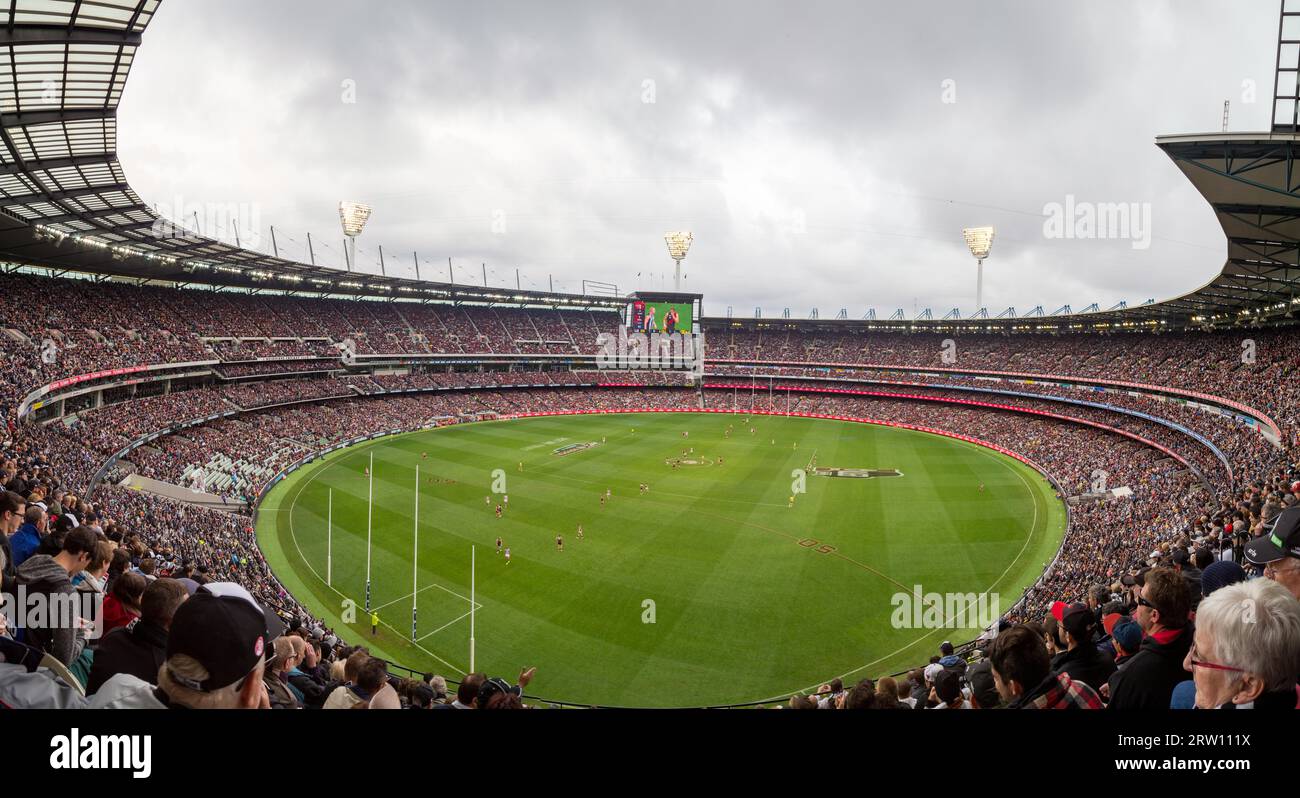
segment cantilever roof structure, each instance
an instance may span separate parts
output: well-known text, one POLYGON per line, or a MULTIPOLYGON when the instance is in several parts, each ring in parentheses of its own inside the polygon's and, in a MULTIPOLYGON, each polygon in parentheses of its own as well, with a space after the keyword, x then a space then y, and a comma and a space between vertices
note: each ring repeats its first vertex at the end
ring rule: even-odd
MULTIPOLYGON (((116 113, 137 49, 162 0, 10 0, 7 10, 0 6, 0 258, 12 263, 180 283, 416 299, 614 307, 623 301, 615 298, 487 288, 343 271, 257 252, 209 238, 160 218, 132 189, 117 158, 116 113)), ((1175 299, 1131 308, 1025 316, 1007 314, 997 318, 895 318, 869 322, 879 327, 1051 330, 1250 323, 1289 313, 1300 295, 1300 179, 1294 168, 1299 140, 1292 132, 1161 137, 1157 142, 1212 204, 1228 236, 1228 261, 1221 273, 1200 289, 1175 299)))
POLYGON ((10 0, 7 11, 0 7, 0 255, 15 263, 166 281, 326 293, 493 302, 617 306, 615 298, 467 286, 341 271, 268 255, 208 238, 159 217, 132 189, 117 158, 116 113, 141 38, 162 0, 10 0))

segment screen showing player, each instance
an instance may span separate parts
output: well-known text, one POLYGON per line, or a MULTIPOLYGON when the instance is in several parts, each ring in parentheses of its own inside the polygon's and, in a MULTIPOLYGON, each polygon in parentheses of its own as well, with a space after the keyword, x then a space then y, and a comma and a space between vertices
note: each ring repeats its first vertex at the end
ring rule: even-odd
POLYGON ((630 328, 635 332, 651 333, 656 332, 672 334, 680 332, 685 333, 693 333, 693 305, 686 303, 650 302, 639 300, 631 304, 630 328))

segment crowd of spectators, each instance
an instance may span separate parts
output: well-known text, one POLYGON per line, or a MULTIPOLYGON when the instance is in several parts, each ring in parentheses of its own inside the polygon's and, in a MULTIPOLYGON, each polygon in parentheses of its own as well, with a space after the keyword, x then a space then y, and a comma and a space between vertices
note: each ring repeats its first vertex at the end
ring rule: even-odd
MULTIPOLYGON (((966 434, 1020 454, 1050 475, 1071 507, 1071 522, 1060 552, 992 635, 958 656, 950 650, 905 679, 865 680, 790 699, 799 708, 930 708, 1273 705, 1295 704, 1300 545, 1300 473, 1287 457, 1296 433, 1297 395, 1284 376, 1300 362, 1300 339, 1288 331, 1091 335, 966 335, 955 338, 921 333, 709 330, 710 383, 700 392, 683 375, 641 371, 455 370, 271 380, 246 379, 342 365, 338 348, 350 340, 358 353, 592 354, 597 333, 617 329, 616 314, 313 299, 180 290, 13 275, 0 276, 5 315, 0 337, 0 418, 4 422, 0 469, 6 587, 20 580, 52 592, 90 584, 145 646, 183 614, 174 585, 150 598, 147 584, 175 580, 191 598, 201 585, 238 584, 285 625, 263 680, 270 705, 435 706, 449 697, 434 679, 400 683, 365 653, 347 649, 290 597, 261 560, 247 515, 192 506, 112 485, 127 470, 182 485, 198 469, 225 469, 253 495, 269 475, 317 449, 364 435, 488 417, 554 411, 727 408, 863 418, 966 434), (33 388, 72 375, 153 363, 218 362, 219 377, 245 379, 152 396, 115 395, 120 404, 77 405, 75 413, 44 425, 17 423, 14 407, 33 388), (1141 383, 1237 401, 1270 415, 1284 431, 1280 450, 1239 420, 1140 391, 1069 388, 1040 380, 988 380, 951 368, 1141 383), (88 500, 100 466, 132 441, 188 420, 238 410, 241 415, 175 432, 135 451, 88 500), (1255 646, 1244 644, 1221 595, 1269 610, 1276 633, 1255 646), (1200 669, 1188 659, 1193 636, 1201 657, 1217 656, 1244 678, 1228 684, 1219 669, 1200 669), (24 563, 14 563, 9 542, 21 526, 23 546, 24 563), (1241 575, 1225 583, 1204 579, 1231 566, 1241 575), (856 380, 837 385, 860 393, 827 392, 825 378, 856 380), (1172 425, 1197 433, 1227 457, 1226 469, 1209 446, 1172 425), (1290 655, 1289 686, 1275 660, 1290 655), (595 390, 565 386, 593 383, 630 386, 595 390), (896 372, 886 366, 928 369, 924 374, 896 372), (1274 548, 1257 551, 1270 531, 1274 548), (766 375, 787 378, 760 387, 766 375)), ((522 688, 476 676, 448 706, 518 705, 522 688)), ((36 637, 32 640, 87 678, 95 645, 36 637)), ((117 685, 110 701, 129 706, 135 695, 117 685)), ((213 602, 231 598, 214 587, 213 602)))

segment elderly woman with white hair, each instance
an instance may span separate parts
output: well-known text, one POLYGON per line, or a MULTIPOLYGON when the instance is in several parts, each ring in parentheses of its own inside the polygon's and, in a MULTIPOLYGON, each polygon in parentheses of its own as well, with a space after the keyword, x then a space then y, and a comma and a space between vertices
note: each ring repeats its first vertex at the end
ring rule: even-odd
POLYGON ((1197 610, 1194 640, 1183 666, 1192 672, 1196 690, 1196 707, 1203 709, 1300 709, 1300 693, 1297 688, 1297 675, 1300 670, 1300 604, 1281 584, 1265 579, 1256 579, 1221 588, 1203 601, 1197 610))

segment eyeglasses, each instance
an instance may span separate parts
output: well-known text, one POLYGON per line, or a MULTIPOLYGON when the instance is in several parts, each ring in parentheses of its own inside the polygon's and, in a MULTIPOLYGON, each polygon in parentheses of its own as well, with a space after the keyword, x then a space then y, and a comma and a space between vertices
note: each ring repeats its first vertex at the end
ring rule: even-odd
POLYGON ((1285 563, 1293 559, 1288 557, 1268 563, 1264 565, 1264 572, 1265 576, 1294 572, 1300 569, 1295 568, 1279 569, 1278 565, 1285 563))
POLYGON ((1147 607, 1151 609, 1159 609, 1157 606, 1150 602, 1140 595, 1137 598, 1138 605, 1147 607))
POLYGON ((1194 643, 1189 653, 1190 662, 1193 667, 1197 667, 1221 671, 1243 673, 1244 669, 1223 665, 1201 661, 1196 658, 1198 653, 1194 643))

